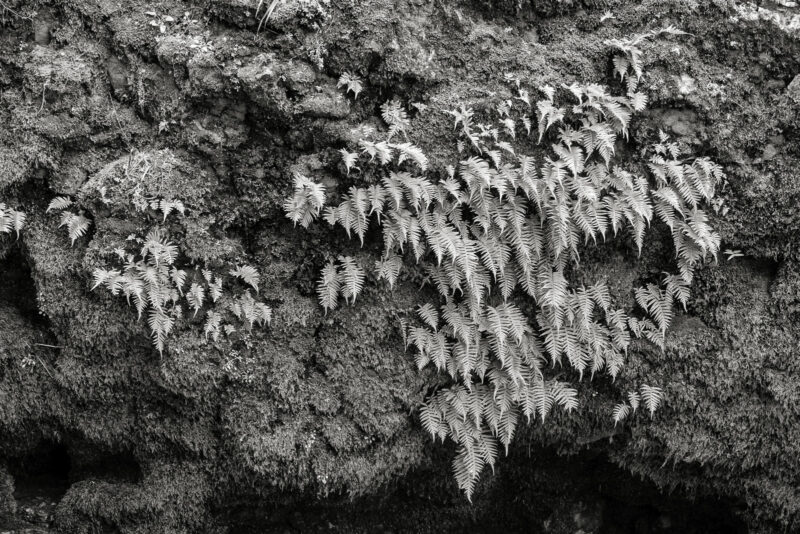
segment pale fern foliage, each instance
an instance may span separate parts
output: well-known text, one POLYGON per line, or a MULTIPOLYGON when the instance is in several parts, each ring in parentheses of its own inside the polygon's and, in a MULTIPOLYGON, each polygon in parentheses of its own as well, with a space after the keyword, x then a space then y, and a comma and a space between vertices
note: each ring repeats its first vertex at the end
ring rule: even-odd
POLYGON ((353 93, 355 99, 357 99, 359 94, 363 88, 363 83, 360 77, 345 70, 339 78, 337 84, 337 88, 346 87, 346 93, 353 93))
POLYGON ((644 404, 652 419, 656 410, 661 406, 664 396, 662 389, 658 387, 643 384, 638 391, 629 392, 627 402, 620 403, 614 406, 612 414, 612 418, 615 426, 635 413, 641 404, 644 404))
MULTIPOLYGON (((236 331, 232 323, 234 319, 250 330, 256 325, 263 326, 271 323, 272 311, 265 303, 256 301, 247 289, 242 295, 227 294, 223 288, 223 277, 207 269, 192 267, 181 268, 176 265, 180 259, 180 248, 170 241, 164 228, 154 227, 144 239, 139 239, 141 247, 137 253, 117 248, 116 255, 124 264, 117 268, 94 270, 92 291, 103 286, 113 295, 125 296, 128 304, 136 308, 139 317, 146 316, 153 344, 162 356, 168 338, 183 317, 184 300, 194 318, 204 310, 207 316, 204 325, 205 336, 217 341, 221 332, 229 335, 236 331)), ((255 268, 247 265, 239 265, 229 273, 257 291, 260 277, 255 268)))
POLYGON ((299 223, 302 227, 307 228, 319 214, 325 202, 325 189, 323 185, 314 182, 308 178, 298 173, 294 174, 294 195, 284 203, 284 209, 287 213, 287 217, 292 220, 295 225, 299 223))
POLYGON ((49 204, 46 212, 57 211, 61 212, 59 228, 65 227, 71 242, 71 246, 74 246, 75 241, 86 234, 91 226, 91 220, 87 218, 81 209, 76 213, 68 209, 73 206, 73 201, 67 197, 56 197, 49 204))
POLYGON ((167 217, 173 212, 177 212, 184 216, 186 209, 181 200, 172 200, 155 198, 150 200, 150 208, 156 211, 161 211, 163 216, 162 223, 166 221, 167 217))
MULTIPOLYGON (((688 158, 663 134, 652 148, 644 172, 634 172, 616 157, 617 140, 628 138, 631 118, 647 106, 647 97, 635 90, 643 72, 638 44, 659 34, 653 31, 648 36, 610 43, 622 52, 614 67, 627 83, 625 95, 611 94, 605 86, 573 84, 560 90, 544 85, 537 103, 517 80, 518 97, 499 103, 496 123, 480 123, 470 107, 451 110, 462 158, 437 180, 425 173, 431 164, 422 150, 409 142, 391 142, 400 133, 407 139, 410 120, 400 104, 393 100, 380 108, 388 129, 386 140, 360 140, 361 158, 348 164, 370 166, 381 179, 350 189, 337 206, 328 206, 323 219, 363 243, 371 224, 381 227, 384 252, 375 265, 376 277, 394 287, 401 275, 404 257, 418 264, 439 296, 439 303, 422 303, 416 310, 417 320, 403 322, 401 333, 419 368, 431 367, 450 378, 450 385, 431 394, 420 412, 423 425, 435 438, 451 439, 459 445, 453 468, 458 485, 470 500, 482 468, 495 465, 501 443, 506 451, 522 418, 544 420, 557 406, 570 413, 578 404, 576 389, 545 376, 546 367, 561 365, 573 369, 579 378, 604 373, 617 377, 633 338, 643 338, 663 348, 665 332, 674 317, 674 301, 686 304, 695 268, 718 254, 720 239, 702 208, 713 199, 716 184, 725 178, 721 168, 706 158, 688 158), (678 270, 634 292, 639 309, 634 315, 614 307, 605 282, 575 288, 568 282, 567 267, 580 261, 580 248, 624 234, 642 251, 646 230, 657 220, 671 231, 678 270), (543 145, 544 156, 523 154, 525 137, 532 135, 543 145), (524 313, 518 301, 534 302, 533 313, 524 313)), ((325 312, 335 308, 341 295, 350 302, 363 289, 364 271, 354 262, 341 257, 325 266, 316 290, 325 312)), ((652 416, 662 400, 662 391, 656 387, 642 386, 635 396, 614 408, 615 425, 630 416, 642 403, 652 416)), ((295 221, 314 220, 316 207, 302 200, 307 194, 296 185, 294 198, 287 201, 287 215, 295 221)))
POLYGON ((241 280, 245 283, 250 286, 258 293, 259 289, 260 274, 258 272, 254 267, 247 265, 241 265, 229 271, 229 274, 241 280))
POLYGON ((25 224, 26 218, 26 214, 22 212, 6 206, 6 204, 0 202, 0 234, 9 234, 13 232, 16 234, 16 238, 19 239, 20 234, 25 224))
POLYGON ((317 292, 320 304, 326 312, 337 307, 340 296, 344 297, 346 302, 354 303, 356 298, 363 290, 365 275, 365 270, 350 256, 338 256, 338 264, 331 261, 323 268, 322 277, 317 286, 317 292))

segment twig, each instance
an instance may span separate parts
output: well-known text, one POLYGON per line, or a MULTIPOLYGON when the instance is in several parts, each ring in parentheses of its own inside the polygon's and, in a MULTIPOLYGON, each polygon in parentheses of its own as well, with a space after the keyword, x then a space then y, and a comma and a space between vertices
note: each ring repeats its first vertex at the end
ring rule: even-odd
POLYGON ((0 7, 3 11, 3 24, 5 24, 5 13, 8 12, 17 17, 25 20, 34 21, 31 17, 23 15, 12 9, 4 2, 0 0, 0 7))
POLYGON ((36 356, 37 360, 38 360, 45 370, 50 377, 51 379, 55 379, 53 375, 44 361, 37 355, 36 356))
POLYGON ((46 90, 47 88, 48 83, 46 80, 43 85, 42 97, 41 101, 41 105, 39 109, 36 114, 37 117, 42 111, 44 107, 45 103, 46 90))
MULTIPOLYGON (((262 27, 269 19, 279 4, 280 0, 272 0, 266 11, 264 16, 260 20, 256 33, 259 33, 262 27)), ((265 0, 260 0, 256 10, 256 16, 258 16, 258 13, 264 1, 265 0)))
POLYGON ((39 343, 34 343, 34 345, 50 348, 61 349, 65 348, 63 346, 59 346, 47 344, 39 343))

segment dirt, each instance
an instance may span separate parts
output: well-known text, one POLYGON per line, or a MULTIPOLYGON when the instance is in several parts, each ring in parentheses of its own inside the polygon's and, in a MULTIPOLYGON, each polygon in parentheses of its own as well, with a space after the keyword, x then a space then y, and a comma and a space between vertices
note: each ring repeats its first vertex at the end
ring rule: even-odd
MULTIPOLYGON (((37 528, 63 532, 422 532, 460 529, 557 532, 780 532, 800 530, 800 436, 797 352, 800 335, 800 128, 798 7, 789 2, 692 1, 286 0, 262 23, 256 0, 63 1, 0 0, 0 202, 25 210, 29 219, 20 240, 0 234, 0 498, 16 504, 4 519, 13 533, 37 528), (417 370, 399 335, 396 318, 417 303, 418 281, 407 280, 391 293, 371 279, 358 303, 325 315, 316 302, 315 283, 326 258, 345 253, 373 262, 382 238, 371 231, 363 248, 322 224, 308 230, 294 229, 282 210, 296 171, 311 174, 337 195, 353 185, 337 151, 353 145, 367 128, 384 128, 379 106, 395 97, 410 110, 413 138, 440 171, 457 156, 451 117, 442 112, 466 103, 480 113, 512 95, 505 74, 514 74, 532 88, 589 81, 615 86, 608 40, 672 24, 689 33, 648 44, 644 60, 650 109, 631 126, 632 151, 663 129, 697 154, 712 156, 727 172, 721 206, 710 218, 735 258, 704 267, 694 284, 692 300, 669 335, 665 352, 642 346, 631 353, 620 381, 580 383, 581 413, 523 427, 495 474, 484 473, 472 505, 464 501, 450 475, 451 445, 434 444, 422 431, 415 412, 438 378, 417 370), (190 215, 164 224, 188 260, 218 267, 246 262, 262 272, 260 296, 275 310, 274 324, 244 340, 214 348, 190 324, 174 335, 163 357, 152 348, 146 327, 122 299, 91 291, 91 276, 130 235, 143 233, 158 216, 131 203, 152 195, 182 199, 190 215), (656 416, 616 430, 608 414, 628 383, 663 383, 667 406, 656 416), (45 212, 50 199, 70 195, 93 224, 71 247, 56 214, 45 212), (360 76, 365 86, 356 99, 336 84, 344 71, 360 76)), ((664 267, 664 254, 657 245, 639 259, 624 246, 590 252, 578 276, 606 275, 619 293, 664 267)))

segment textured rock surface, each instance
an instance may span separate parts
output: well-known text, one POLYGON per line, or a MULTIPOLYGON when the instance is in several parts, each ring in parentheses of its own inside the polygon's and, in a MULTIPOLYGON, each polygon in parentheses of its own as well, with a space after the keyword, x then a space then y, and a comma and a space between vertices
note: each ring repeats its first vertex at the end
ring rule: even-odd
MULTIPOLYGON (((800 106, 797 99, 800 47, 791 23, 798 10, 784 2, 757 8, 734 1, 511 1, 489 0, 435 2, 368 0, 282 2, 259 32, 255 0, 65 1, 2 0, 0 9, 0 201, 24 208, 30 219, 20 242, 0 237, 0 515, 65 532, 214 532, 318 530, 365 531, 437 531, 444 526, 552 531, 669 532, 708 532, 715 520, 728 533, 748 523, 752 532, 800 530, 800 231, 800 106), (660 128, 724 165, 729 180, 722 192, 725 215, 713 215, 725 249, 739 250, 744 256, 704 268, 695 283, 694 298, 669 334, 665 353, 643 347, 631 354, 620 385, 642 381, 663 385, 667 403, 655 418, 614 429, 609 416, 618 387, 602 381, 581 385, 581 412, 526 428, 495 476, 485 475, 473 509, 463 502, 449 476, 449 450, 424 436, 413 413, 436 378, 418 370, 403 349, 395 316, 416 303, 417 285, 409 282, 390 293, 371 280, 358 305, 324 316, 314 296, 314 283, 327 254, 374 254, 379 236, 362 250, 329 228, 294 230, 280 207, 291 188, 291 170, 305 169, 334 189, 348 187, 337 151, 357 139, 359 127, 380 126, 378 106, 392 97, 428 105, 413 117, 413 140, 440 162, 455 151, 451 118, 440 112, 465 102, 480 110, 508 94, 502 76, 511 71, 534 86, 582 81, 613 84, 606 40, 674 23, 691 35, 650 45, 645 56, 651 111, 633 126, 632 139, 654 138, 660 128), (273 325, 242 342, 213 347, 188 327, 173 337, 163 358, 151 346, 146 329, 122 300, 90 290, 90 272, 129 235, 146 228, 153 215, 133 209, 136 196, 161 195, 183 199, 190 215, 168 225, 190 258, 219 264, 246 260, 262 272, 262 293, 276 313, 273 325), (46 205, 55 195, 73 195, 95 221, 90 235, 71 245, 46 205), (356 101, 335 85, 344 70, 361 75, 366 86, 356 101), (64 473, 37 484, 36 457, 69 464, 64 473), (22 515, 42 503, 18 488, 45 487, 54 511, 22 515), (551 452, 580 453, 572 460, 557 459, 551 452), (624 478, 623 470, 641 475, 645 482, 624 478), (661 498, 654 485, 678 497, 661 498), (599 20, 608 8, 615 18, 599 20)), ((640 259, 611 250, 587 257, 585 269, 606 273, 621 294, 660 265, 657 251, 640 259)))

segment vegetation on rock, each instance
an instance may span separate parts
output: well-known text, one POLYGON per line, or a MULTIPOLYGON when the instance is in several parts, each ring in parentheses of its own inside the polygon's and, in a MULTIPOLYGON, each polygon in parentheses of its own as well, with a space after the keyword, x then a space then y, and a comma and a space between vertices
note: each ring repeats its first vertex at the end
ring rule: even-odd
MULTIPOLYGON (((381 107, 388 131, 385 139, 359 139, 360 154, 341 150, 347 173, 357 167, 363 187, 352 186, 337 207, 326 207, 323 218, 364 242, 372 217, 383 230, 383 254, 376 262, 377 276, 395 286, 403 257, 414 260, 441 298, 437 305, 421 303, 417 312, 424 326, 402 323, 404 344, 416 348, 418 369, 431 365, 450 376, 452 383, 431 393, 421 411, 422 424, 434 438, 450 438, 460 446, 452 467, 459 486, 470 500, 484 465, 494 467, 500 442, 507 452, 520 418, 544 420, 555 405, 570 411, 577 406, 577 392, 564 382, 544 376, 547 367, 562 367, 564 358, 581 378, 586 371, 617 377, 632 337, 647 339, 663 349, 665 332, 672 321, 675 300, 686 306, 695 269, 708 259, 716 259, 721 242, 702 207, 713 201, 716 185, 726 178, 720 166, 705 158, 684 158, 679 145, 662 132, 646 163, 617 156, 617 142, 628 137, 631 118, 646 107, 648 95, 637 91, 643 75, 641 42, 665 33, 680 34, 673 27, 607 42, 623 53, 613 58, 614 71, 625 84, 626 93, 618 97, 599 84, 565 86, 573 106, 556 99, 556 89, 548 85, 538 88, 545 98, 535 102, 536 116, 528 88, 515 78, 516 96, 498 104, 496 124, 478 122, 471 107, 450 111, 459 134, 457 147, 463 158, 437 181, 422 149, 409 142, 391 142, 398 132, 408 137, 410 126, 408 115, 395 100, 381 107), (580 248, 627 232, 641 255, 646 231, 655 218, 668 227, 674 244, 678 272, 634 291, 643 316, 636 317, 612 306, 609 288, 603 280, 577 288, 569 286, 569 268, 580 263, 580 248), (538 124, 538 146, 546 139, 555 142, 531 155, 525 154, 533 123, 538 124)), ((323 271, 317 294, 326 311, 336 307, 339 293, 354 301, 363 284, 363 269, 351 258, 341 258, 341 271, 330 261, 323 271)), ((304 176, 295 175, 295 194, 284 203, 288 218, 306 228, 318 216, 325 200, 325 188, 304 176)), ((615 425, 636 410, 641 399, 652 416, 662 399, 662 389, 644 385, 612 413, 615 425)))
MULTIPOLYGON (((22 521, 34 499, 46 498, 56 513, 36 526, 64 532, 228 532, 336 529, 349 532, 487 530, 736 532, 791 532, 800 529, 800 439, 798 374, 800 117, 797 95, 800 47, 790 2, 584 1, 240 1, 0 0, 0 330, 0 513, 22 521), (150 301, 136 320, 136 274, 152 268, 154 299, 173 323, 160 357, 147 323, 150 301), (475 483, 469 504, 447 468, 457 456, 466 490, 483 460, 459 455, 459 440, 508 457, 475 483), (548 424, 525 424, 525 402, 544 389, 573 408, 569 413, 543 402, 548 424), (170 267, 142 247, 153 228, 179 252, 170 267), (614 345, 612 317, 624 315, 627 351, 614 345), (117 271, 123 279, 91 289, 96 270, 117 271), (679 37, 636 38, 672 24, 688 33, 679 37), (514 240, 535 235, 539 223, 541 248, 515 246, 514 240), (269 329, 259 326, 258 302, 274 311, 269 329), (591 104, 598 104, 597 143, 590 144, 591 104), (540 375, 542 383, 529 388, 511 373, 540 375), (430 443, 423 418, 433 427, 446 444, 430 443), (47 214, 48 203, 59 196, 72 203, 47 214), (722 184, 706 156, 725 169, 722 184), (216 329, 205 325, 214 312, 221 316, 216 329), (534 347, 544 364, 526 360, 534 347), (514 206, 526 209, 519 226, 514 206), (607 218, 586 217, 592 207, 607 218)), ((542 419, 535 401, 530 420, 542 419)))

